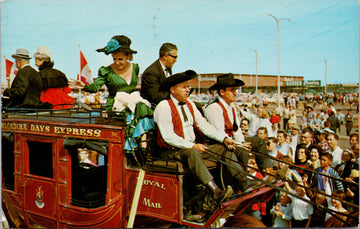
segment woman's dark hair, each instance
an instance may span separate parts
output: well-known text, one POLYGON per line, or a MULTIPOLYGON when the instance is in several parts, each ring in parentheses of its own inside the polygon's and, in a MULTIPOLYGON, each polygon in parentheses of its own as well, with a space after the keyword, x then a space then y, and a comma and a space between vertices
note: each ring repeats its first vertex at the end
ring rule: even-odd
POLYGON ((40 70, 47 68, 53 68, 54 64, 54 62, 49 59, 49 60, 44 61, 39 67, 39 71, 40 70))

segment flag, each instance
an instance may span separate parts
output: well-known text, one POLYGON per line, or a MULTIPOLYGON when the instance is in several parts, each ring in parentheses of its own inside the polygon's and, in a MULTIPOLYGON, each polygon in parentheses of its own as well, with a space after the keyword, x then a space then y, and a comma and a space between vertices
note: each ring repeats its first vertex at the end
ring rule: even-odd
POLYGON ((85 59, 84 55, 81 50, 80 53, 80 81, 84 82, 85 84, 89 84, 93 83, 93 79, 91 73, 91 71, 89 67, 86 59, 85 59))
POLYGON ((5 65, 6 73, 5 77, 7 81, 8 79, 8 85, 11 85, 17 73, 17 69, 14 63, 14 62, 11 61, 7 59, 5 59, 5 65))

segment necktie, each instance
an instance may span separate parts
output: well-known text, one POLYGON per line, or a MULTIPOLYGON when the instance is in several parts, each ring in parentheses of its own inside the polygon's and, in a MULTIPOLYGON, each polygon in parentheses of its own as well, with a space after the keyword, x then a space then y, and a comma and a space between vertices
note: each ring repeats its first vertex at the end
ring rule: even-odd
POLYGON ((181 109, 184 119, 185 122, 189 121, 188 120, 187 116, 184 109, 184 105, 187 103, 184 102, 179 102, 178 104, 180 105, 181 109))
POLYGON ((169 68, 167 68, 166 67, 165 72, 166 77, 169 77, 171 74, 171 69, 169 68))

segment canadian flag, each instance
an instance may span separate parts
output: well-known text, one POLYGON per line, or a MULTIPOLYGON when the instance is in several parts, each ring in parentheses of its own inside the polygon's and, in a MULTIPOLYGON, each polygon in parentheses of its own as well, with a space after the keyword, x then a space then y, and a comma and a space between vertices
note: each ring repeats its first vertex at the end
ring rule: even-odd
POLYGON ((11 61, 7 59, 5 59, 5 64, 6 76, 5 76, 8 81, 8 83, 9 87, 12 83, 17 73, 17 70, 15 65, 14 62, 11 61))
POLYGON ((80 80, 86 84, 90 84, 93 83, 93 79, 91 73, 91 71, 82 51, 80 51, 80 80))

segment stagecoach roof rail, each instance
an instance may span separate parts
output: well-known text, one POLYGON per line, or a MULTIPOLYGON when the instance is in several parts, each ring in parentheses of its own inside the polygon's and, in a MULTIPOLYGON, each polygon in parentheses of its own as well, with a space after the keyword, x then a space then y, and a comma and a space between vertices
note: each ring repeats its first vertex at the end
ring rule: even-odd
MULTIPOLYGON (((26 119, 46 121, 55 121, 71 123, 80 123, 95 124, 97 120, 102 119, 108 118, 108 112, 101 108, 95 108, 97 109, 82 106, 81 104, 76 104, 79 105, 69 109, 55 109, 57 110, 49 109, 45 109, 23 108, 2 108, 2 119, 7 119, 11 118, 16 119, 26 119)), ((112 112, 113 114, 110 119, 124 120, 124 114, 120 112, 112 112)))

